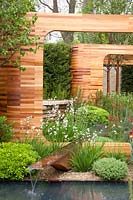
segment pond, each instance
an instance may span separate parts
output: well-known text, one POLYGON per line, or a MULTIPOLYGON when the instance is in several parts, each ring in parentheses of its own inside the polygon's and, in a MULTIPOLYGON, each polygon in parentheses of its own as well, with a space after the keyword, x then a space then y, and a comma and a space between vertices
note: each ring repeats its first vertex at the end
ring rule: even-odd
POLYGON ((36 187, 34 193, 31 192, 31 186, 30 182, 0 182, 0 200, 128 200, 129 198, 129 192, 127 183, 105 182, 37 182, 36 187))

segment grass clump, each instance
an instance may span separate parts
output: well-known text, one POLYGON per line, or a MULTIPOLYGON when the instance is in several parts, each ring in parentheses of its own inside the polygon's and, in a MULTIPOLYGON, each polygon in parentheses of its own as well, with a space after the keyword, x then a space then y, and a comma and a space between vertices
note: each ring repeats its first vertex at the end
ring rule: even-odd
POLYGON ((120 180, 126 177, 128 173, 128 168, 126 162, 118 160, 114 158, 103 158, 98 160, 94 163, 92 171, 93 170, 95 173, 95 174, 106 180, 120 180))
POLYGON ((25 142, 31 144, 33 148, 33 150, 37 152, 41 159, 42 158, 48 156, 48 155, 57 150, 62 146, 60 143, 55 143, 45 144, 43 140, 39 140, 38 138, 32 138, 34 139, 30 139, 27 141, 25 142))
POLYGON ((85 144, 81 149, 81 146, 79 146, 79 150, 76 152, 74 152, 70 161, 72 167, 74 171, 82 172, 86 172, 91 170, 94 162, 98 159, 102 157, 103 155, 103 151, 102 149, 103 145, 99 146, 97 146, 94 144, 85 144))
POLYGON ((126 154, 126 153, 121 152, 118 148, 118 151, 106 152, 106 157, 111 158, 115 158, 117 160, 123 161, 127 163, 129 163, 129 159, 126 154))

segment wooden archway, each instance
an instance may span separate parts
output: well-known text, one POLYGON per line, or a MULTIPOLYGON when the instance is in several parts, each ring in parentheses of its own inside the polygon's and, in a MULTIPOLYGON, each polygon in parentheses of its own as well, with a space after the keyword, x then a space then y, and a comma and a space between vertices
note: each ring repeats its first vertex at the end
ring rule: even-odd
MULTIPOLYGON (((32 116, 33 119, 31 125, 39 126, 42 119, 43 81, 43 49, 39 49, 35 55, 29 52, 30 47, 24 47, 27 53, 25 55, 21 60, 21 65, 27 68, 25 72, 21 72, 17 69, 13 68, 9 65, 2 68, 0 68, 0 115, 4 115, 7 116, 8 120, 16 122, 16 127, 20 127, 20 121, 28 116, 32 116)), ((83 14, 76 15, 72 14, 66 15, 58 14, 33 13, 28 13, 27 17, 31 18, 35 14, 36 14, 38 18, 36 22, 32 28, 31 36, 40 35, 40 44, 43 44, 44 38, 49 32, 54 31, 68 31, 91 32, 133 32, 133 15, 81 15, 83 14)), ((103 62, 103 53, 97 62, 97 66, 103 62)), ((16 137, 21 137, 20 130, 16 133, 16 137)), ((102 76, 101 71, 100 74, 100 79, 102 76)), ((95 61, 92 58, 91 61, 95 61)), ((105 49, 103 51, 107 52, 105 49)))
POLYGON ((115 45, 95 44, 78 44, 73 47, 72 51, 72 55, 71 68, 73 76, 72 85, 72 94, 76 94, 77 89, 81 89, 81 96, 83 100, 87 101, 89 97, 94 97, 96 94, 97 90, 103 90, 103 62, 106 55, 110 54, 114 54, 133 55, 133 46, 131 45, 115 45))

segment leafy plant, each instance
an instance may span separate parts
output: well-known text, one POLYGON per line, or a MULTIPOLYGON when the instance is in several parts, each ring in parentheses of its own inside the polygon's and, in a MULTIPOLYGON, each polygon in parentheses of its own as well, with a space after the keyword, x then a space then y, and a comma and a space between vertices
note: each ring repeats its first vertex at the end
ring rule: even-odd
POLYGON ((54 44, 56 43, 45 44, 44 51, 45 60, 44 65, 44 98, 47 99, 52 99, 50 98, 57 99, 69 99, 70 97, 71 80, 70 63, 70 47, 69 45, 62 42, 58 42, 58 43, 54 44))
POLYGON ((107 137, 98 136, 98 138, 97 136, 95 142, 113 142, 113 140, 111 138, 107 137))
POLYGON ((120 180, 126 177, 128 173, 128 168, 126 163, 122 161, 118 160, 114 158, 103 158, 98 160, 94 163, 93 168, 93 172, 94 170, 95 174, 106 180, 120 180))
POLYGON ((0 146, 0 179, 17 180, 21 180, 25 177, 24 176, 28 174, 29 170, 28 171, 28 166, 37 161, 38 158, 39 160, 39 157, 36 151, 34 151, 32 146, 29 144, 15 143, 9 142, 7 143, 1 143, 0 146))
MULTIPOLYGON (((37 47, 38 47, 38 41, 39 37, 33 37, 29 36, 31 31, 31 27, 35 22, 37 18, 35 15, 30 19, 26 18, 26 13, 34 10, 34 1, 28 0, 21 1, 21 0, 15 1, 17 0, 7 0, 5 1, 1 1, 0 4, 1 7, 0 12, 0 22, 1 20, 0 27, 1 32, 0 37, 0 57, 2 57, 2 61, 0 66, 3 66, 8 63, 12 64, 20 68, 20 69, 24 69, 19 65, 20 57, 25 55, 25 50, 20 47, 24 46, 27 46, 33 44, 37 47), (12 58, 13 56, 17 51, 19 56, 15 60, 15 62, 12 58)), ((36 52, 36 48, 31 48, 30 51, 35 52, 36 52)))
POLYGON ((105 129, 103 126, 102 135, 105 136, 109 137, 115 141, 123 142, 124 141, 128 142, 129 140, 129 133, 133 127, 133 95, 131 94, 123 94, 123 93, 119 95, 115 94, 112 94, 109 96, 104 95, 100 92, 97 93, 96 102, 93 104, 99 106, 107 110, 110 114, 108 118, 108 123, 105 129))
POLYGON ((58 120, 54 121, 45 122, 43 126, 43 133, 47 140, 54 142, 69 142, 74 140, 75 139, 79 138, 81 135, 81 133, 74 124, 75 123, 69 122, 69 123, 65 120, 61 120, 61 121, 57 119, 58 120))
POLYGON ((0 142, 5 142, 10 140, 13 136, 13 130, 12 125, 7 123, 6 120, 7 120, 5 116, 0 116, 0 142))
POLYGON ((61 144, 59 143, 55 143, 45 144, 45 143, 44 141, 39 139, 35 137, 36 138, 30 139, 29 139, 26 141, 25 142, 32 145, 34 151, 36 151, 40 157, 41 158, 48 156, 48 155, 57 150, 61 147, 61 144))
POLYGON ((65 117, 66 115, 69 116, 69 113, 72 117, 73 116, 74 109, 73 106, 73 102, 68 109, 66 109, 64 114, 61 114, 60 110, 55 106, 51 113, 52 114, 57 114, 57 118, 54 120, 48 120, 43 123, 43 133, 47 140, 54 142, 68 142, 78 138, 80 136, 80 132, 76 126, 75 125, 74 119, 75 118, 71 117, 71 119, 67 120, 69 119, 65 117))
POLYGON ((119 149, 116 153, 115 151, 113 152, 114 151, 110 152, 106 152, 106 157, 111 158, 115 158, 115 159, 123 161, 128 163, 129 160, 128 159, 126 153, 122 153, 119 149))
POLYGON ((82 124, 84 123, 75 123, 74 106, 72 102, 69 107, 64 111, 66 112, 62 114, 59 109, 55 107, 55 111, 54 109, 51 113, 55 114, 56 113, 57 118, 53 120, 48 120, 43 123, 43 134, 46 138, 48 140, 54 142, 70 142, 74 140, 82 137, 82 139, 86 139, 86 141, 94 141, 97 135, 95 133, 89 131, 91 130, 82 124))
POLYGON ((96 124, 101 124, 105 123, 104 124, 108 123, 108 121, 109 113, 105 110, 101 108, 94 106, 93 106, 86 105, 82 106, 78 109, 77 110, 75 113, 75 122, 78 123, 80 122, 81 124, 84 123, 82 124, 87 124, 88 127, 93 125, 96 124))
POLYGON ((99 146, 96 146, 93 142, 92 144, 90 143, 91 144, 86 144, 82 147, 79 146, 79 150, 76 152, 74 152, 70 161, 72 167, 74 171, 79 171, 83 172, 90 171, 92 168, 93 164, 95 161, 103 156, 103 151, 102 149, 103 145, 99 146))
POLYGON ((130 175, 128 178, 128 183, 129 191, 130 197, 129 195, 129 200, 133 200, 133 186, 132 181, 130 175))
POLYGON ((127 92, 125 93, 129 92, 133 92, 133 81, 132 83, 133 77, 133 69, 132 65, 127 65, 129 66, 123 66, 122 69, 122 75, 121 88, 122 92, 127 92))
POLYGON ((107 96, 102 94, 97 93, 96 105, 101 107, 109 112, 111 117, 112 117, 117 120, 121 121, 129 120, 133 119, 133 97, 132 93, 130 94, 128 94, 122 93, 118 95, 119 94, 110 94, 110 96, 107 96))

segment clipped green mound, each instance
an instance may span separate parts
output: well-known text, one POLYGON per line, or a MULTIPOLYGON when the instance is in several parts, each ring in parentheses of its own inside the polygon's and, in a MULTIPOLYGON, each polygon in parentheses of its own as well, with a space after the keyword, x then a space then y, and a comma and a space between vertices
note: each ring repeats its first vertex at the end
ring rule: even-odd
POLYGON ((97 138, 96 136, 95 142, 113 142, 113 139, 107 137, 99 136, 97 138))
POLYGON ((128 173, 128 168, 126 162, 118 160, 117 160, 114 158, 103 158, 98 160, 94 163, 93 168, 93 172, 94 170, 95 174, 106 180, 120 180, 126 177, 128 173))
POLYGON ((86 105, 81 107, 76 111, 75 116, 75 120, 77 123, 81 122, 79 123, 84 123, 85 125, 85 122, 87 126, 88 126, 96 124, 107 124, 108 122, 109 112, 101 108, 94 106, 93 106, 86 105))

